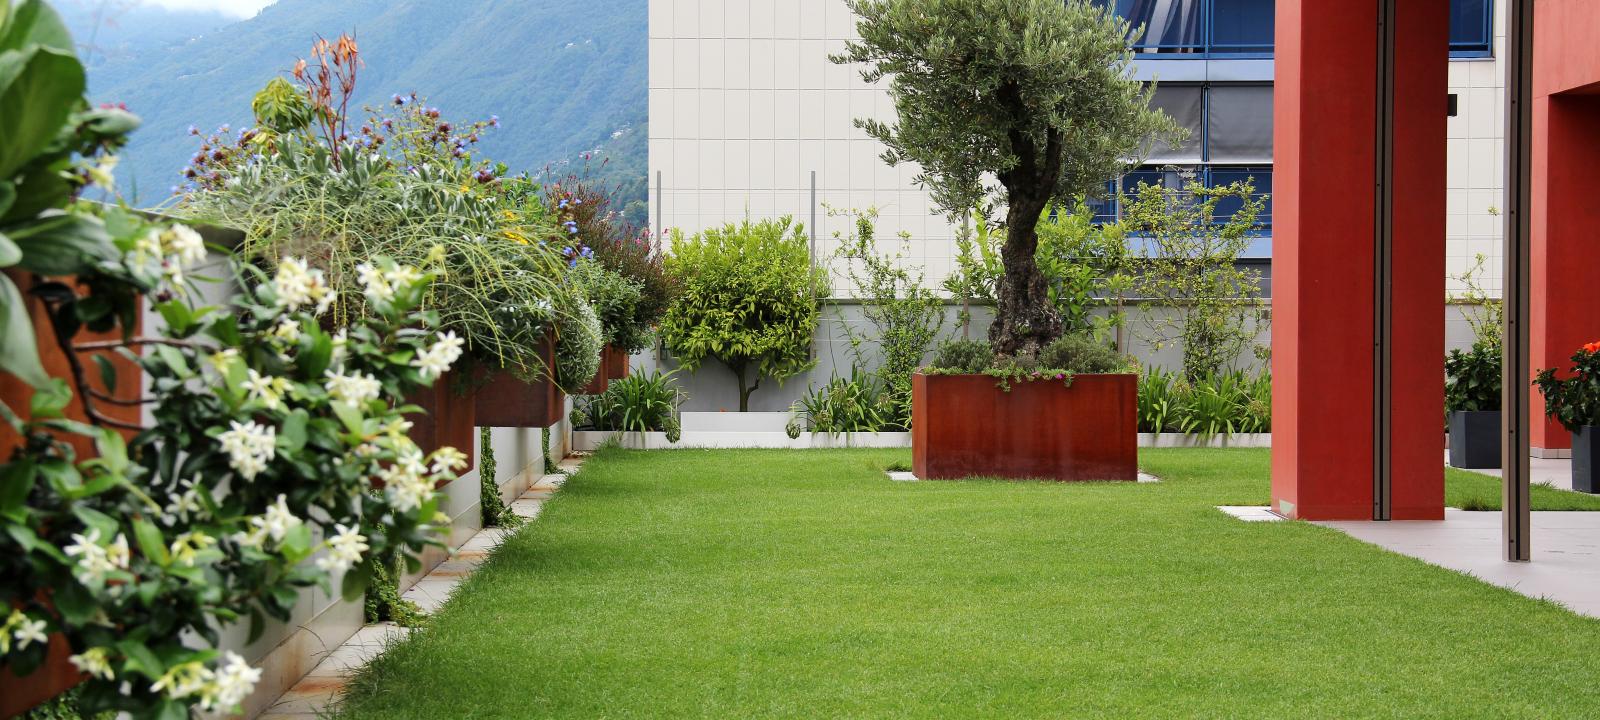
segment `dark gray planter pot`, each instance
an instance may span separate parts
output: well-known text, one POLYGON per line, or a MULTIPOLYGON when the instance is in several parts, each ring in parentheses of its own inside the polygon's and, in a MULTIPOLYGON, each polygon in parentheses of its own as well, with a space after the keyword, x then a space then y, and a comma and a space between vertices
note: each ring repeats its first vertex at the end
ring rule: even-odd
POLYGON ((1450 438, 1449 447, 1450 465, 1457 468, 1472 469, 1500 468, 1502 464, 1500 435, 1502 428, 1500 411, 1459 411, 1450 414, 1449 425, 1450 438))
POLYGON ((1600 458, 1600 427, 1592 426, 1584 426, 1573 434, 1572 454, 1573 490, 1593 494, 1600 494, 1600 458))

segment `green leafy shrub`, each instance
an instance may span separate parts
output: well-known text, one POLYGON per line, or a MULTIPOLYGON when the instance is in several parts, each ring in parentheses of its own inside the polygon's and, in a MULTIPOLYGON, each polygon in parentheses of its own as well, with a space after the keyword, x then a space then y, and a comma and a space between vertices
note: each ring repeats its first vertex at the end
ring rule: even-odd
POLYGON ((1038 364, 1041 368, 1064 370, 1073 373, 1093 374, 1102 373, 1119 373, 1128 371, 1130 365, 1127 359, 1107 345, 1085 334, 1064 335, 1043 348, 1039 353, 1038 364))
POLYGON ((903 265, 904 254, 886 255, 877 251, 873 222, 876 218, 876 211, 864 212, 840 212, 855 220, 855 233, 848 237, 835 236, 841 243, 835 257, 845 268, 842 274, 864 301, 862 312, 877 332, 872 336, 842 322, 857 369, 868 367, 875 357, 877 364, 876 374, 892 402, 892 424, 909 429, 912 415, 912 375, 920 365, 943 325, 945 317, 943 301, 935 292, 924 287, 924 273, 907 270, 903 265))
POLYGON ((667 432, 675 434, 678 427, 678 411, 684 397, 675 379, 676 371, 664 373, 654 371, 649 374, 635 373, 624 378, 612 381, 605 392, 588 400, 581 409, 587 424, 594 430, 634 432, 667 432))
POLYGON ((849 378, 834 377, 821 388, 810 388, 797 404, 797 416, 812 433, 884 432, 906 431, 910 424, 901 421, 898 404, 892 393, 877 376, 853 369, 849 378))
POLYGON ((1240 372, 1231 372, 1191 381, 1180 374, 1158 369, 1149 369, 1141 376, 1138 399, 1140 432, 1177 432, 1208 437, 1219 435, 1271 432, 1271 378, 1266 372, 1253 376, 1240 372))
POLYGON ((1470 351, 1451 350, 1447 355, 1445 363, 1446 379, 1445 387, 1446 413, 1468 411, 1494 411, 1500 409, 1502 400, 1501 358, 1497 347, 1488 346, 1480 342, 1474 344, 1470 351))
POLYGON ((642 284, 609 269, 594 260, 582 259, 573 261, 569 275, 581 289, 600 320, 603 330, 603 342, 619 348, 637 346, 640 340, 630 334, 640 332, 635 326, 635 312, 642 295, 642 284))
POLYGON ((987 341, 966 339, 952 339, 941 342, 936 348, 930 367, 951 373, 966 374, 977 374, 993 366, 995 358, 993 351, 987 341))
POLYGON ((811 368, 815 362, 811 352, 812 340, 819 322, 821 299, 828 294, 824 275, 812 266, 807 238, 802 227, 787 217, 777 220, 750 221, 707 230, 688 239, 676 233, 666 268, 681 280, 683 289, 664 317, 660 331, 667 347, 684 367, 692 372, 708 358, 719 360, 734 373, 738 386, 741 411, 748 411, 750 395, 758 389, 763 376, 780 382, 811 368))
POLYGON ((639 286, 639 296, 625 317, 619 312, 605 318, 610 344, 630 354, 640 352, 652 344, 656 327, 679 290, 674 277, 667 273, 658 244, 654 242, 648 229, 633 226, 611 209, 613 194, 586 174, 572 175, 545 187, 546 201, 566 235, 566 253, 573 257, 588 256, 610 271, 639 286))
POLYGON ((594 379, 600 368, 602 350, 605 343, 604 327, 593 305, 584 294, 582 288, 575 288, 565 297, 555 323, 555 383, 568 394, 577 394, 594 379))
POLYGON ((1179 386, 1183 382, 1180 375, 1158 368, 1150 368, 1141 376, 1138 391, 1138 411, 1140 432, 1155 433, 1177 431, 1185 386, 1179 386))
POLYGON ((1576 432, 1582 427, 1600 425, 1600 340, 1586 345, 1572 355, 1573 366, 1567 378, 1558 377, 1554 369, 1541 369, 1534 382, 1544 397, 1546 413, 1549 417, 1559 422, 1569 431, 1576 432))

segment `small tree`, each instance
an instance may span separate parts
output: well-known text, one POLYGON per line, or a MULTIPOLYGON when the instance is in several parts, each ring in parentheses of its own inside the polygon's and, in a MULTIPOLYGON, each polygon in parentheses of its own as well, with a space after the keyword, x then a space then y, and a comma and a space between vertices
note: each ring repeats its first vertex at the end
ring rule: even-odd
POLYGON ((1185 377, 1193 383, 1207 379, 1230 367, 1246 349, 1263 356, 1267 350, 1254 341, 1269 317, 1259 302, 1260 272, 1239 266, 1238 261, 1251 242, 1266 200, 1247 181, 1211 188, 1194 181, 1179 189, 1143 184, 1125 199, 1124 222, 1129 233, 1137 233, 1143 241, 1135 283, 1143 308, 1144 339, 1159 349, 1176 343, 1182 348, 1185 377), (1234 202, 1238 208, 1226 216, 1218 209, 1234 202))
POLYGON ((820 315, 819 301, 827 294, 826 278, 811 262, 808 240, 803 228, 787 217, 780 220, 750 221, 707 230, 687 240, 675 233, 666 269, 682 281, 681 292, 662 320, 661 333, 667 347, 691 372, 710 356, 728 366, 738 380, 740 412, 748 411, 749 396, 759 388, 763 375, 779 382, 809 369, 816 363, 810 351, 820 315))
POLYGON ((887 147, 883 157, 891 166, 907 160, 919 164, 918 184, 931 190, 936 205, 954 220, 976 207, 1006 206, 1007 241, 1001 252, 1005 270, 997 289, 997 316, 989 335, 997 353, 1010 355, 1026 349, 1035 351, 1062 334, 1062 324, 1051 303, 1049 283, 1035 261, 1040 215, 1053 202, 1069 204, 1078 196, 1104 194, 1107 181, 1122 174, 1154 140, 1182 135, 1170 118, 1148 107, 1155 88, 1133 79, 1129 25, 1109 9, 1084 0, 846 0, 858 17, 859 41, 848 43, 845 52, 832 58, 835 63, 866 63, 862 78, 872 84, 887 76, 899 118, 895 124, 858 118, 856 124, 887 147))

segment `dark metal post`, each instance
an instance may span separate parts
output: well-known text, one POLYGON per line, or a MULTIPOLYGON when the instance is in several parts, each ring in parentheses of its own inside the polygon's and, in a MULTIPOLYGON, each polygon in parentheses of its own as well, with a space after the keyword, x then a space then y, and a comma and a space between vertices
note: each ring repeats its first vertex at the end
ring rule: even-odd
POLYGON ((1374 297, 1374 308, 1373 519, 1382 521, 1391 519, 1392 477, 1391 429, 1392 385, 1393 224, 1394 126, 1395 119, 1394 90, 1396 42, 1395 28, 1396 0, 1378 0, 1378 38, 1375 158, 1374 297))
POLYGON ((810 220, 809 229, 810 249, 813 265, 816 265, 817 211, 817 197, 816 170, 811 170, 810 175, 810 220))
POLYGON ((1505 181, 1506 205, 1504 239, 1504 326, 1502 375, 1503 461, 1503 495, 1502 514, 1504 559, 1511 562, 1525 562, 1531 560, 1530 533, 1531 518, 1530 511, 1529 409, 1531 372, 1529 331, 1530 281, 1532 96, 1534 0, 1507 0, 1507 39, 1506 62, 1505 181))
POLYGON ((656 174, 656 225, 655 232, 658 236, 658 239, 662 238, 666 230, 664 223, 664 206, 663 173, 659 169, 656 174))

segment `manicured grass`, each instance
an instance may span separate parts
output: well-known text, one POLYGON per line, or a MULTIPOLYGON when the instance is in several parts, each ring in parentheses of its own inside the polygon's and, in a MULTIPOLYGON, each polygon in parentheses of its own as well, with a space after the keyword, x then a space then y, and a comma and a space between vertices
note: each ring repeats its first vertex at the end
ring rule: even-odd
POLYGON ((427 627, 374 662, 356 681, 346 713, 350 718, 965 717, 1600 717, 1600 623, 1305 523, 1242 523, 1213 509, 1216 504, 1265 504, 1266 452, 1230 450, 1144 450, 1141 461, 1164 482, 1146 485, 888 481, 882 468, 908 459, 907 451, 606 451, 589 462, 533 523, 510 539, 427 627))
MULTIPOLYGON (((1500 510, 1502 506, 1502 483, 1499 478, 1469 471, 1446 468, 1446 504, 1451 507, 1477 511, 1500 510)), ((1559 489, 1545 485, 1534 485, 1530 488, 1531 496, 1531 509, 1538 511, 1600 511, 1600 496, 1591 495, 1559 489)))

